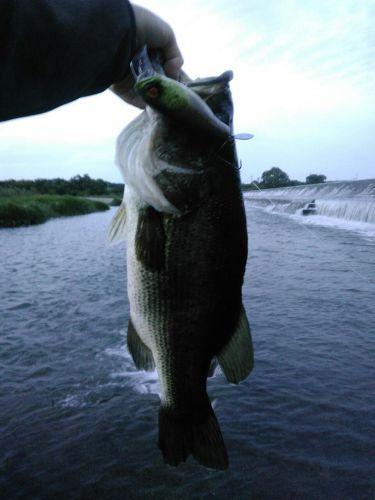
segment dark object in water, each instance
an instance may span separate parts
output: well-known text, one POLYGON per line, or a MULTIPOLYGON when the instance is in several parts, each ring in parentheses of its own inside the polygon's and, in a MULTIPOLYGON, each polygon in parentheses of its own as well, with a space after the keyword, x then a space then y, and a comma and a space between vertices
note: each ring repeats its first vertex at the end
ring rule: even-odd
POLYGON ((305 215, 313 215, 317 213, 316 209, 316 205, 315 200, 313 200, 309 203, 308 203, 307 207, 302 210, 302 214, 305 215))

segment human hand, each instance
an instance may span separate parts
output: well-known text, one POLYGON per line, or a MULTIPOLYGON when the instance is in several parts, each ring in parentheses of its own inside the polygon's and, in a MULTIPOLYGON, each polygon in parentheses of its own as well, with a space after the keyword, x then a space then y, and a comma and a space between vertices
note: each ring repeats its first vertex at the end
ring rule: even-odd
MULTIPOLYGON (((151 50, 160 49, 164 57, 164 68, 166 75, 174 79, 179 80, 183 61, 182 55, 178 47, 174 33, 171 27, 166 22, 150 11, 137 5, 132 4, 135 18, 136 30, 136 52, 145 45, 151 50)), ((143 102, 133 90, 134 82, 133 76, 130 73, 123 81, 112 85, 111 90, 122 99, 128 103, 141 108, 145 106, 143 102)))

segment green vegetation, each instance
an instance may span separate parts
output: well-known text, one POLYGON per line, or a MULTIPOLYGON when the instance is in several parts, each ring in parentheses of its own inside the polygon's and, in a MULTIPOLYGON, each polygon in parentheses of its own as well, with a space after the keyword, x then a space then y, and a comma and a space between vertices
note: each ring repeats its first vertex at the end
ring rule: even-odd
POLYGON ((51 179, 21 180, 14 180, 0 181, 0 227, 15 227, 45 222, 48 218, 85 214, 109 209, 109 205, 121 204, 124 184, 107 182, 101 179, 91 179, 87 174, 83 176, 78 175, 68 180, 59 178, 51 179), (85 199, 90 196, 98 199, 85 199))
POLYGON ((326 180, 326 176, 324 175, 312 174, 307 177, 306 178, 306 184, 315 184, 324 183, 326 180))
POLYGON ((122 202, 122 199, 115 197, 114 199, 113 197, 111 204, 110 202, 110 206, 116 207, 114 206, 120 206, 122 202))
POLYGON ((123 190, 123 184, 119 183, 112 183, 99 179, 92 179, 86 174, 83 176, 77 175, 68 180, 59 178, 51 179, 21 180, 14 180, 0 181, 0 196, 10 196, 30 194, 47 194, 83 196, 96 196, 117 197, 122 198, 123 190))
POLYGON ((102 202, 66 195, 26 195, 24 196, 14 196, 0 197, 0 227, 15 227, 42 223, 50 218, 57 217, 86 214, 98 211, 103 211, 109 209, 108 205, 102 202))
POLYGON ((277 167, 272 167, 271 169, 264 172, 263 173, 260 179, 250 184, 243 184, 243 190, 265 189, 272 188, 284 187, 301 185, 308 184, 312 184, 323 183, 327 180, 325 175, 311 174, 306 179, 306 183, 296 180, 290 180, 289 175, 277 167))
POLYGON ((290 182, 289 176, 283 171, 277 167, 272 167, 270 170, 263 172, 261 182, 264 188, 274 188, 282 186, 288 186, 290 182))

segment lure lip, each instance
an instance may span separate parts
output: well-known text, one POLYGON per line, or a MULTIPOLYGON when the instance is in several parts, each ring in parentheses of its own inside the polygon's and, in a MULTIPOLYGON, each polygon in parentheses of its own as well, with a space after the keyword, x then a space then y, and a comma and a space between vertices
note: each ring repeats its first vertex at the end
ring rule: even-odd
POLYGON ((158 74, 164 75, 165 73, 163 69, 162 62, 162 55, 160 51, 156 51, 154 57, 150 58, 146 45, 144 45, 136 54, 133 58, 130 63, 130 68, 136 83, 150 77, 154 76, 158 74))
POLYGON ((130 63, 130 67, 134 78, 136 82, 155 75, 157 73, 153 67, 148 54, 146 46, 143 46, 137 53, 133 58, 130 63))

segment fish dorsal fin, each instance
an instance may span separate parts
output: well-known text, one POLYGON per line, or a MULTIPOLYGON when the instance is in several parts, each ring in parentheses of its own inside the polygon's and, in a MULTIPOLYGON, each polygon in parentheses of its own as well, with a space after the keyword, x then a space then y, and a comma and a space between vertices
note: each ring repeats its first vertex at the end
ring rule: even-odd
POLYGON ((152 353, 150 349, 146 346, 140 338, 130 318, 128 326, 127 339, 127 343, 128 349, 133 359, 136 368, 140 370, 151 371, 155 370, 155 365, 152 353))
POLYGON ((138 219, 135 242, 136 255, 139 262, 145 266, 148 270, 155 271, 160 270, 164 268, 165 254, 165 235, 163 223, 163 214, 162 214, 151 207, 147 207, 139 211, 138 219))
POLYGON ((226 377, 229 382, 237 384, 247 378, 253 367, 253 351, 250 327, 244 308, 242 307, 236 329, 228 342, 221 351, 217 354, 217 358, 222 369, 226 377))
POLYGON ((123 240, 125 237, 126 215, 126 210, 124 202, 122 202, 115 214, 111 222, 110 226, 108 230, 107 239, 109 243, 116 243, 123 240))

